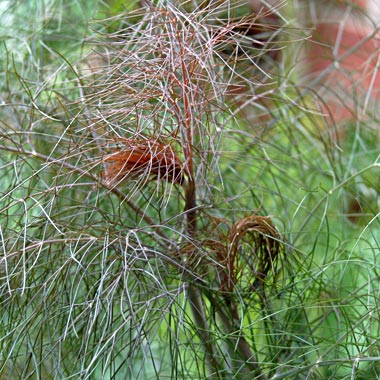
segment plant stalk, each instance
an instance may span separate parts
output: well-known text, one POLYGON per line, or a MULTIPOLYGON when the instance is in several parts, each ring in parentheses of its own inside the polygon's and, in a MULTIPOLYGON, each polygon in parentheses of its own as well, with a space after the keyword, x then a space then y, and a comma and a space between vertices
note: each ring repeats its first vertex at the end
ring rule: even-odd
MULTIPOLYGON (((203 305, 202 294, 198 286, 192 281, 190 281, 187 290, 187 295, 190 305, 197 333, 203 345, 208 366, 211 373, 217 379, 223 379, 224 377, 220 370, 223 369, 217 358, 217 354, 215 349, 210 328, 203 305)), ((186 223, 186 231, 189 238, 195 238, 197 228, 196 197, 196 188, 194 180, 190 177, 188 185, 185 190, 185 201, 186 223)))

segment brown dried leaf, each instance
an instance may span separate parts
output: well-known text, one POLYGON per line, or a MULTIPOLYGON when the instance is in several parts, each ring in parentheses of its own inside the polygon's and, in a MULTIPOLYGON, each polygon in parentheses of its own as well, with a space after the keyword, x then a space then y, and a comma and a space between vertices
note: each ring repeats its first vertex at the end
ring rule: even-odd
POLYGON ((117 141, 122 143, 123 147, 104 157, 103 160, 108 166, 103 175, 109 185, 117 185, 126 180, 140 175, 145 176, 148 180, 159 179, 164 179, 170 182, 182 185, 184 182, 184 176, 186 173, 186 167, 177 156, 170 145, 166 144, 165 145, 155 141, 130 138, 121 138, 117 141))
MULTIPOLYGON (((228 235, 229 244, 227 250, 224 254, 224 258, 225 272, 222 276, 223 280, 222 288, 230 292, 238 282, 243 280, 246 284, 250 283, 254 289, 262 283, 271 271, 275 273, 275 261, 281 250, 281 236, 273 224, 270 218, 263 216, 251 215, 236 222, 231 228, 228 235), (249 251, 243 252, 241 248, 246 243, 249 247, 249 251)), ((219 252, 219 257, 221 256, 221 252, 219 252)))

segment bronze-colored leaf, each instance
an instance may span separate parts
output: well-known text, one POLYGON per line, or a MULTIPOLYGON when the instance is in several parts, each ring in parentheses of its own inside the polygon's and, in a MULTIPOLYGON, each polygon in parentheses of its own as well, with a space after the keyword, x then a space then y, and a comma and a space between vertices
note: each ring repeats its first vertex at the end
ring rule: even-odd
POLYGON ((184 176, 186 173, 186 168, 169 144, 162 144, 156 141, 130 138, 122 138, 117 141, 122 143, 123 147, 104 157, 103 161, 108 165, 103 175, 109 185, 117 185, 126 180, 133 177, 142 176, 149 180, 157 179, 163 180, 182 185, 184 182, 184 176))

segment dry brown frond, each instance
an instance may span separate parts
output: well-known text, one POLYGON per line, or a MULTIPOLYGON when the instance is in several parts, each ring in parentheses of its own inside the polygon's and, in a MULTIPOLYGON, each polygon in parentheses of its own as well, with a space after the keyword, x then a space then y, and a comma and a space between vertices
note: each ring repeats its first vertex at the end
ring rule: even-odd
POLYGON ((103 162, 108 166, 102 175, 106 179, 106 183, 111 186, 115 186, 128 179, 143 175, 145 180, 166 180, 173 183, 182 185, 185 179, 184 175, 188 173, 186 167, 175 153, 170 145, 147 139, 147 140, 131 138, 121 138, 117 140, 125 146, 116 150, 103 158, 103 162))
MULTIPOLYGON (((262 216, 252 215, 242 219, 233 225, 230 235, 230 256, 235 263, 239 263, 239 254, 246 255, 247 253, 239 252, 242 242, 248 243, 251 248, 248 253, 251 257, 245 257, 243 262, 247 263, 252 272, 254 278, 253 283, 253 288, 263 282, 271 270, 274 272, 274 263, 281 249, 280 234, 268 216, 262 216)), ((235 270, 235 275, 238 276, 242 269, 239 265, 235 270)))
MULTIPOLYGON (((207 237, 199 243, 199 246, 211 253, 215 259, 214 265, 218 275, 218 283, 221 291, 227 293, 233 293, 237 285, 240 290, 244 289, 257 289, 271 273, 274 277, 276 273, 275 262, 283 248, 283 239, 271 220, 269 216, 264 216, 250 215, 240 220, 229 227, 226 220, 210 216, 208 233, 207 237)), ((191 253, 194 255, 195 247, 191 253)))
MULTIPOLYGON (((281 250, 281 236, 273 224, 270 218, 266 216, 251 215, 240 220, 233 225, 228 234, 228 239, 229 245, 224 255, 225 273, 221 276, 223 281, 222 288, 228 291, 232 291, 236 284, 240 281, 255 288, 261 284, 272 270, 274 274, 274 264, 277 257, 281 250)), ((219 258, 222 253, 219 251, 219 258)))

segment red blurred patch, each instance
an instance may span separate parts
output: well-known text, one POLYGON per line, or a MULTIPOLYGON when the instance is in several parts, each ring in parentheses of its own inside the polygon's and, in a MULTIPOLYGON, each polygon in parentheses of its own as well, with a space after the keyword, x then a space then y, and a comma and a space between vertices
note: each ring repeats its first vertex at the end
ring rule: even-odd
POLYGON ((317 25, 312 37, 312 42, 308 45, 307 56, 308 72, 315 78, 324 70, 329 69, 328 73, 323 79, 321 83, 326 85, 332 95, 336 91, 341 91, 339 96, 328 95, 325 101, 328 109, 337 123, 354 117, 358 117, 362 115, 356 115, 355 107, 345 100, 357 96, 359 101, 368 96, 373 99, 379 95, 380 87, 380 76, 378 72, 380 39, 369 27, 354 25, 351 21, 343 25, 336 23, 322 23, 317 25))

